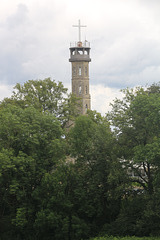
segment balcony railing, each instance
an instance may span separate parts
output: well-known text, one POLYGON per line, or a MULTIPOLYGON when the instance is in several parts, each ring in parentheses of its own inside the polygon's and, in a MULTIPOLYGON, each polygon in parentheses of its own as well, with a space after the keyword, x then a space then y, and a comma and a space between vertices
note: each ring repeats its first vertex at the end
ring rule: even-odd
POLYGON ((86 41, 82 42, 71 42, 70 45, 71 48, 74 47, 72 48, 77 47, 81 48, 85 47, 90 48, 90 42, 86 41))

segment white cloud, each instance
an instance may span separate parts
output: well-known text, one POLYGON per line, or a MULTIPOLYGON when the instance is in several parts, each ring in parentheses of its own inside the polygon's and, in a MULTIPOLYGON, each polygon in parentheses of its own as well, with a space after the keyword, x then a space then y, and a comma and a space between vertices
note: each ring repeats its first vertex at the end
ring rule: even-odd
POLYGON ((0 85, 0 101, 7 97, 10 97, 12 93, 13 89, 13 86, 9 85, 10 86, 6 85, 0 85))
POLYGON ((105 115, 109 110, 110 112, 111 108, 110 104, 114 102, 112 101, 116 98, 122 98, 122 91, 121 93, 119 89, 112 89, 108 87, 104 87, 103 85, 99 84, 97 85, 92 85, 90 86, 91 98, 91 106, 92 110, 95 110, 99 112, 103 115, 105 115))

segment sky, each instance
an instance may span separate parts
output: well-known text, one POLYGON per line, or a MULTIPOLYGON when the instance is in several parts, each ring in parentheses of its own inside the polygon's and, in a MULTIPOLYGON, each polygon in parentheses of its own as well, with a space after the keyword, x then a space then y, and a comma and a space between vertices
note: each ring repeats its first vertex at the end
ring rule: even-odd
POLYGON ((22 84, 28 80, 43 79, 49 77, 57 82, 60 81, 71 91, 71 64, 69 61, 70 54, 69 53, 70 42, 78 41, 78 29, 72 26, 77 25, 80 18, 82 25, 87 25, 87 27, 82 29, 82 40, 89 40, 91 48, 90 79, 90 89, 92 110, 96 110, 104 115, 110 108, 109 104, 116 98, 121 98, 122 94, 120 90, 128 87, 143 86, 149 85, 160 81, 160 0, 80 0, 82 1, 73 0, 0 0, 0 100, 10 96, 14 86, 18 83, 22 84))

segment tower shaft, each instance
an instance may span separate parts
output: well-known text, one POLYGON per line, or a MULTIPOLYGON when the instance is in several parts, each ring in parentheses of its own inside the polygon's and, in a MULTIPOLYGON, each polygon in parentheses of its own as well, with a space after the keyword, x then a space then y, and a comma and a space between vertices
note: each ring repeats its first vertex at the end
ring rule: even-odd
POLYGON ((89 62, 91 61, 90 56, 90 46, 89 42, 85 41, 86 42, 82 42, 78 41, 80 42, 76 42, 70 46, 70 57, 69 61, 71 62, 72 68, 72 92, 75 96, 80 98, 81 104, 80 114, 86 114, 87 110, 90 109, 91 109, 90 99, 89 84, 89 62))

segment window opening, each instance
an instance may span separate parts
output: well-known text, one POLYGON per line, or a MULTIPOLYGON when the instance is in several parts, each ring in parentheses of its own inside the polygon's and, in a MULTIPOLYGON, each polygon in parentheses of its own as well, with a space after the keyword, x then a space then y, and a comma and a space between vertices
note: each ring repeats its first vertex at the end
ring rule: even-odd
POLYGON ((81 67, 79 67, 79 75, 81 75, 82 74, 81 67))
POLYGON ((80 55, 83 55, 83 52, 82 51, 78 51, 79 56, 80 55))
POLYGON ((86 107, 86 113, 88 109, 88 105, 86 103, 85 109, 86 107))
POLYGON ((86 77, 88 73, 88 70, 86 66, 85 68, 85 73, 86 77))
POLYGON ((76 70, 74 66, 73 68, 73 75, 77 74, 76 73, 76 70))
POLYGON ((86 95, 88 92, 87 86, 86 85, 86 95))

